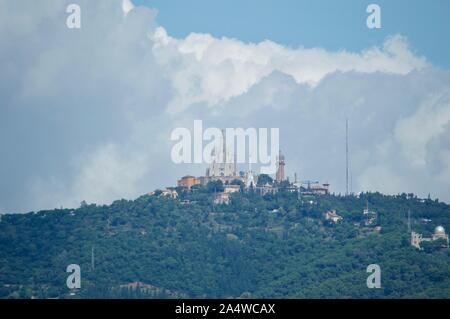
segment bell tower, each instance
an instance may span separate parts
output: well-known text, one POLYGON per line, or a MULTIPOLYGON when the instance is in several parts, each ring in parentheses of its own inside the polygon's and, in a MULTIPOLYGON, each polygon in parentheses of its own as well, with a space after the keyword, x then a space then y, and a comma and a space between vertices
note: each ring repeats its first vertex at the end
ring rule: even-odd
POLYGON ((285 169, 284 171, 285 163, 285 158, 283 154, 281 153, 281 149, 277 158, 277 164, 276 181, 278 182, 282 182, 285 178, 285 169))

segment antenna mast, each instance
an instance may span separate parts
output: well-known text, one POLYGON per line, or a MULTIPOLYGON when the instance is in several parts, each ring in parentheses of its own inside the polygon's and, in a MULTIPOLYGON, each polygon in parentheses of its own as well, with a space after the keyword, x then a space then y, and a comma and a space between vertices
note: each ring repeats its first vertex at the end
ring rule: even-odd
POLYGON ((346 118, 346 195, 350 194, 349 193, 349 167, 348 150, 348 118, 346 118))
POLYGON ((92 246, 91 251, 91 268, 93 272, 95 269, 95 261, 94 246, 92 246))

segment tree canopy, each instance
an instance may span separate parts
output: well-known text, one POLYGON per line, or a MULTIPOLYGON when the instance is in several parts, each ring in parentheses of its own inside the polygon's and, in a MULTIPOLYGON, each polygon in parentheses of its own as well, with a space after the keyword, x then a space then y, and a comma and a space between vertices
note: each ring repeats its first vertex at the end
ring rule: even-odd
POLYGON ((256 193, 232 193, 230 205, 213 205, 213 193, 224 188, 220 183, 211 183, 192 192, 183 191, 176 200, 158 193, 143 196, 133 201, 119 200, 108 206, 82 204, 78 209, 61 209, 3 216, 0 222, 0 297, 7 298, 53 297, 72 298, 66 284, 66 266, 77 263, 81 267, 82 285, 74 297, 97 298, 224 298, 241 296, 275 298, 450 298, 450 252, 439 241, 424 245, 424 251, 410 246, 406 212, 411 211, 412 229, 429 236, 437 224, 450 229, 450 206, 436 200, 422 199, 406 194, 388 196, 377 193, 364 193, 357 197, 333 195, 313 197, 299 197, 297 193, 285 191, 261 196, 256 193), (382 270, 381 289, 368 289, 366 284, 368 264, 379 264, 382 270), (373 225, 365 226, 362 212, 367 203, 378 215, 373 225), (324 212, 334 209, 343 219, 336 223, 325 221, 324 212), (95 252, 95 268, 91 267, 93 247, 95 252))

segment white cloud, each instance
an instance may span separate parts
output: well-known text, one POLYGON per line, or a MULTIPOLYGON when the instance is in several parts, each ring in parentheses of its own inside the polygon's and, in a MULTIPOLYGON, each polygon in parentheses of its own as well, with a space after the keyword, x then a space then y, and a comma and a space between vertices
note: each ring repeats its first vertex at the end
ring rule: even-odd
POLYGON ((334 52, 319 48, 291 48, 269 41, 254 43, 193 33, 183 39, 172 38, 155 20, 155 10, 134 6, 127 0, 81 1, 83 26, 79 31, 66 29, 64 2, 44 1, 0 1, 0 33, 4 44, 0 47, 0 147, 5 151, 0 159, 0 203, 5 210, 16 211, 74 205, 82 201, 108 203, 115 199, 136 197, 153 189, 175 184, 181 174, 200 174, 205 167, 177 166, 170 162, 170 132, 175 127, 192 125, 192 119, 203 119, 205 125, 221 127, 280 127, 281 147, 286 154, 288 175, 298 172, 300 178, 329 181, 334 191, 344 191, 344 120, 350 117, 351 139, 351 166, 355 191, 376 190, 395 193, 404 191, 431 194, 450 201, 450 134, 449 72, 433 66, 410 50, 407 40, 398 35, 387 38, 383 45, 358 52, 334 52))
POLYGON ((298 84, 316 85, 326 76, 336 71, 346 72, 353 71, 367 73, 379 72, 399 74, 403 75, 415 70, 419 70, 427 66, 426 59, 416 56, 409 50, 407 40, 397 35, 387 39, 382 48, 375 47, 360 53, 342 52, 331 52, 318 48, 288 48, 267 40, 257 44, 246 43, 233 39, 224 38, 218 39, 208 34, 191 33, 186 39, 175 39, 170 37, 162 27, 158 27, 153 36, 155 53, 171 75, 173 85, 177 92, 170 106, 170 110, 175 112, 192 104, 204 102, 211 106, 225 102, 231 98, 245 93, 251 87, 273 72, 279 71, 292 76, 298 84))
POLYGON ((422 103, 413 115, 407 118, 399 120, 394 130, 394 138, 399 144, 405 154, 408 163, 413 166, 426 166, 427 162, 427 146, 431 140, 443 134, 448 130, 450 121, 450 91, 446 91, 432 96, 422 103))
POLYGON ((131 198, 140 192, 137 188, 138 182, 147 172, 149 165, 145 165, 148 160, 143 154, 137 153, 122 153, 116 145, 111 144, 107 144, 98 149, 92 154, 82 161, 71 191, 73 198, 85 199, 88 202, 98 203, 108 203, 115 199, 127 198, 131 198))
POLYGON ((377 145, 372 154, 372 160, 366 164, 358 178, 362 189, 375 189, 380 191, 393 193, 406 192, 412 192, 424 195, 428 193, 448 201, 448 192, 450 188, 450 146, 448 138, 450 134, 450 91, 445 90, 427 97, 408 117, 398 119, 391 134, 387 134, 384 141, 377 145))
POLYGON ((133 2, 132 4, 131 0, 122 0, 122 9, 124 13, 125 17, 134 7, 133 2))

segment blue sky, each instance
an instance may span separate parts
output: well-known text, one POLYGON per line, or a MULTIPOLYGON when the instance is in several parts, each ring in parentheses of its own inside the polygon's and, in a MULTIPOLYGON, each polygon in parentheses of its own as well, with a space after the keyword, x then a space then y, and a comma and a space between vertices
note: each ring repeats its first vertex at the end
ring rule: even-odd
POLYGON ((135 5, 145 5, 158 9, 158 23, 166 28, 171 36, 184 37, 191 32, 209 33, 217 37, 232 37, 248 42, 257 42, 267 39, 289 46, 320 47, 330 50, 346 49, 352 51, 359 51, 374 45, 380 45, 388 34, 401 34, 407 37, 413 50, 419 55, 423 55, 434 64, 448 69, 450 65, 450 42, 447 35, 450 30, 450 1, 444 0, 399 0, 379 1, 349 0, 341 1, 319 0, 280 0, 192 0, 188 1, 164 0, 134 0, 135 5), (367 17, 366 8, 369 3, 377 3, 382 8, 382 30, 368 30, 365 22, 367 17))

